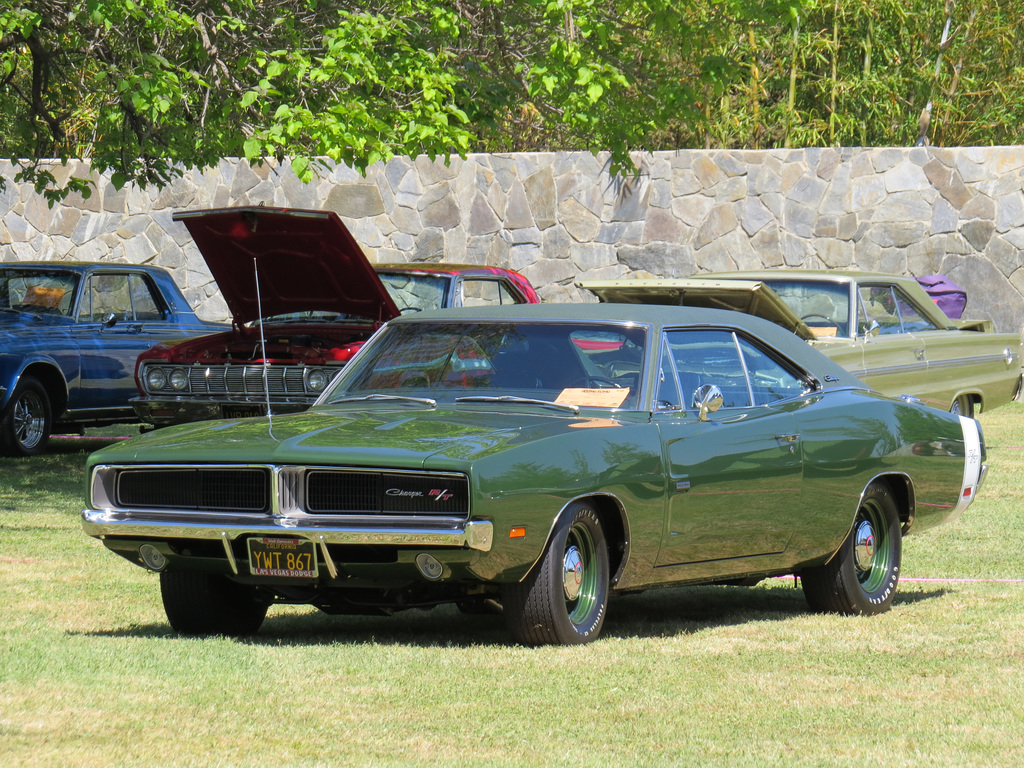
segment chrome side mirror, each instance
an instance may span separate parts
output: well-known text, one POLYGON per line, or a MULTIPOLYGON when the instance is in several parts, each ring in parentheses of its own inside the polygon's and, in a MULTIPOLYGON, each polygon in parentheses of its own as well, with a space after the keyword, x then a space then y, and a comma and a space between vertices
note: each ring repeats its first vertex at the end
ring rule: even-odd
POLYGON ((879 335, 880 331, 880 326, 877 320, 872 320, 871 322, 865 325, 862 329, 863 334, 865 337, 872 338, 879 335))
POLYGON ((693 400, 694 407, 698 408, 698 417, 701 422, 709 421, 708 414, 715 412, 721 408, 724 402, 724 398, 720 388, 716 385, 706 384, 694 391, 693 400))

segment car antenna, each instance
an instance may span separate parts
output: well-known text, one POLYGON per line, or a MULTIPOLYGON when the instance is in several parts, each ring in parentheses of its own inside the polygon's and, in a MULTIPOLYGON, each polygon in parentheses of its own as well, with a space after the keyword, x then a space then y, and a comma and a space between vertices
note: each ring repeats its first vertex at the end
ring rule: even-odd
POLYGON ((258 320, 263 367, 262 378, 266 407, 266 414, 269 419, 271 415, 271 410, 268 377, 268 362, 266 352, 265 335, 264 330, 259 278, 258 265, 255 255, 253 258, 256 293, 258 314, 259 320, 258 320))

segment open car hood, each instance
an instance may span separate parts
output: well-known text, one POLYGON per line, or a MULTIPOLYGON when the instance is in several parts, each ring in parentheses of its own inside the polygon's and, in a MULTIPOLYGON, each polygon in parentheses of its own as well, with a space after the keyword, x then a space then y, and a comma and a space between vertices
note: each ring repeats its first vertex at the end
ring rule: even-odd
POLYGON ((594 293, 602 302, 671 305, 724 309, 742 312, 768 320, 794 333, 802 339, 813 340, 817 336, 765 283, 747 280, 727 280, 694 278, 682 279, 635 279, 579 281, 578 286, 594 293))
POLYGON ((383 322, 401 314, 353 237, 334 212, 264 207, 238 207, 234 208, 188 211, 174 214, 173 219, 186 225, 219 287, 236 323, 243 323, 274 315, 311 310, 332 311, 383 322), (259 278, 258 295, 255 277, 258 268, 259 278))

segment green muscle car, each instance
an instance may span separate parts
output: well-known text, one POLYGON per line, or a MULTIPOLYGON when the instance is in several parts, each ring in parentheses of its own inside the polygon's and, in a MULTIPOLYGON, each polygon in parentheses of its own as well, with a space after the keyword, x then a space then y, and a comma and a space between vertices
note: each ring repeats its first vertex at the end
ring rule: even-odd
POLYGON ((99 450, 89 459, 84 531, 132 563, 159 572, 163 603, 172 628, 182 633, 242 635, 256 633, 272 603, 308 604, 330 613, 380 613, 452 603, 469 612, 501 607, 512 637, 525 644, 577 644, 599 636, 611 594, 671 585, 755 582, 772 575, 797 574, 813 611, 871 615, 889 609, 900 577, 902 537, 956 519, 974 499, 985 472, 985 446, 977 421, 871 391, 842 367, 772 322, 734 311, 615 304, 541 305, 426 311, 394 319, 372 337, 310 411, 285 416, 204 422, 170 427, 99 450))
POLYGON ((971 416, 1015 400, 1021 389, 1021 337, 1016 334, 992 332, 991 321, 955 321, 946 316, 914 278, 855 271, 827 270, 772 270, 759 272, 708 273, 686 279, 634 279, 580 282, 579 286, 595 293, 602 301, 730 308, 761 316, 793 331, 875 389, 891 396, 910 394, 937 408, 971 416))

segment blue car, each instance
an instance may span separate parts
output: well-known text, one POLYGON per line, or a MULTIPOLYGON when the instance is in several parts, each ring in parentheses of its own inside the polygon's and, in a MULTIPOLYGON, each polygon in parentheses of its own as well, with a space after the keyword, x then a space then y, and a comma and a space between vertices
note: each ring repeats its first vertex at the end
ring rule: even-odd
POLYGON ((128 400, 137 394, 134 376, 138 354, 158 343, 221 331, 227 326, 198 319, 169 273, 158 267, 101 263, 19 262, 0 264, 0 456, 30 456, 42 452, 54 430, 81 432, 87 426, 138 421, 128 400))

